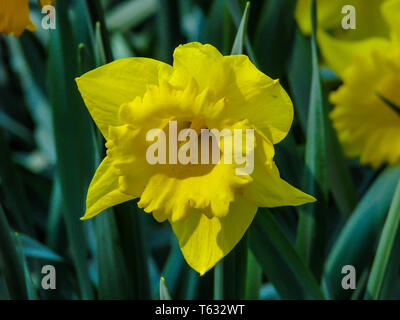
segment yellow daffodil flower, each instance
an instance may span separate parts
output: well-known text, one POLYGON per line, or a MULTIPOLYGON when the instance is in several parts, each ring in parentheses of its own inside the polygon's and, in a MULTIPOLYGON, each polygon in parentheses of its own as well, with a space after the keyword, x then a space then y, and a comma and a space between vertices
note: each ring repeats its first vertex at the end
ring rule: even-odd
MULTIPOLYGON (((175 48, 173 66, 149 58, 130 58, 118 60, 89 72, 76 79, 79 90, 91 115, 106 140, 107 155, 98 168, 88 189, 84 219, 92 218, 107 208, 135 198, 140 198, 138 205, 160 222, 169 220, 184 256, 189 265, 202 275, 233 249, 250 225, 259 206, 266 207, 297 205, 315 201, 312 197, 293 187, 280 178, 279 172, 273 160, 275 144, 282 140, 288 133, 293 119, 293 108, 291 100, 277 80, 273 80, 258 70, 245 55, 222 56, 215 47, 198 43, 189 43, 175 48), (149 164, 146 157, 146 150, 150 144, 146 141, 146 134, 153 128, 165 129, 170 120, 175 120, 180 128, 191 128, 197 131, 207 128, 231 128, 235 129, 252 128, 255 132, 254 172, 243 176, 236 174, 237 163, 227 164, 220 162, 216 164, 149 164)), ((227 156, 221 147, 221 158, 227 156)))
MULTIPOLYGON (((12 33, 16 37, 18 37, 26 30, 33 32, 37 30, 36 26, 32 22, 29 15, 29 0, 0 0, 0 34, 4 32, 7 36, 12 33)), ((55 0, 39 0, 39 5, 42 7, 46 5, 53 5, 55 0)))
POLYGON ((343 81, 343 85, 335 92, 331 93, 330 100, 335 106, 330 116, 346 153, 349 157, 360 157, 361 164, 369 164, 376 169, 386 162, 392 165, 400 163, 400 34, 400 0, 391 0, 383 3, 382 8, 382 14, 391 32, 391 36, 387 38, 374 37, 358 41, 352 41, 340 40, 321 32, 320 37, 321 50, 327 62, 340 77, 343 81))

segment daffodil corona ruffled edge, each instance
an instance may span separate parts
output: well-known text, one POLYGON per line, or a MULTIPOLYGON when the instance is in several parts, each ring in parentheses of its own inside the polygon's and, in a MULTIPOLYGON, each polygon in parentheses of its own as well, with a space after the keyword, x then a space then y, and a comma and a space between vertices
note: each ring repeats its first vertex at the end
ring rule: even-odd
POLYGON ((291 100, 278 81, 273 80, 258 70, 245 55, 222 56, 215 47, 198 43, 188 43, 175 49, 173 66, 149 58, 131 58, 118 60, 89 72, 77 79, 78 88, 91 115, 106 139, 107 155, 98 168, 89 187, 84 220, 93 217, 107 208, 135 198, 140 198, 138 205, 160 222, 168 220, 177 238, 184 257, 190 266, 201 274, 205 273, 234 248, 251 223, 259 206, 270 207, 302 204, 315 201, 312 197, 293 187, 280 178, 279 172, 274 162, 274 144, 279 142, 288 134, 293 118, 293 108, 291 100), (254 171, 247 175, 235 175, 238 163, 207 165, 150 165, 146 158, 146 132, 153 128, 165 128, 169 120, 177 120, 180 126, 199 129, 203 127, 221 129, 226 128, 237 129, 251 128, 255 130, 255 148, 254 171))
MULTIPOLYGON (((16 37, 18 37, 26 30, 33 32, 37 30, 36 26, 33 23, 30 18, 29 4, 29 0, 0 0, 0 34, 3 33, 7 35, 12 34, 16 37)), ((53 5, 56 0, 39 0, 38 2, 41 7, 48 5, 53 5)))

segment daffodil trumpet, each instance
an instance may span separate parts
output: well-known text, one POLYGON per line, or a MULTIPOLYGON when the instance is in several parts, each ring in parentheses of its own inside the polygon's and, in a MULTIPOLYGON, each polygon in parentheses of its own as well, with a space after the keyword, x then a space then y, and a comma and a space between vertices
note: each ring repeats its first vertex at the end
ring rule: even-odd
POLYGON ((247 129, 244 135, 241 129, 234 129, 233 131, 226 128, 221 131, 217 129, 200 129, 200 136, 198 133, 199 129, 194 129, 192 123, 188 122, 187 127, 182 129, 178 132, 177 127, 177 121, 171 120, 168 125, 168 134, 163 130, 159 128, 154 128, 148 131, 146 135, 146 141, 155 141, 146 149, 146 158, 148 162, 153 165, 158 164, 180 164, 184 165, 191 164, 199 164, 203 165, 214 164, 219 164, 221 160, 221 152, 220 148, 223 137, 223 158, 224 164, 232 164, 233 160, 238 164, 245 164, 245 166, 236 168, 236 174, 241 175, 252 174, 254 167, 254 129, 247 129), (167 144, 168 146, 168 158, 167 155, 167 144), (242 141, 243 135, 245 141, 242 141), (168 145, 167 142, 167 134, 168 136, 168 145), (190 141, 186 141, 188 137, 190 141))
MULTIPOLYGON (((315 201, 313 197, 295 188, 282 179, 274 160, 274 145, 286 137, 293 120, 293 106, 289 97, 278 81, 270 78, 257 69, 245 55, 222 56, 215 47, 195 42, 181 45, 175 49, 173 66, 149 58, 130 58, 117 60, 89 72, 76 79, 79 90, 92 117, 106 140, 107 155, 100 164, 89 186, 86 202, 86 210, 83 220, 91 218, 110 207, 139 197, 138 206, 161 222, 168 220, 177 238, 184 257, 188 264, 200 274, 204 274, 235 247, 250 225, 259 207, 271 207, 303 204, 315 201), (188 131, 199 133, 207 129, 216 129, 220 133, 226 128, 230 134, 220 134, 217 153, 221 160, 213 163, 211 150, 207 156, 211 158, 208 164, 201 164, 197 157, 185 157, 186 165, 179 161, 175 164, 165 163, 157 152, 165 147, 165 159, 175 159, 177 153, 169 152, 168 144, 170 139, 190 149, 191 144, 185 143, 188 131), (186 128, 186 134, 177 142, 175 132, 172 136, 168 130, 171 123, 176 123, 176 133, 186 128), (243 171, 246 155, 255 155, 249 170, 243 171), (158 151, 152 136, 156 132, 162 136, 158 151), (151 145, 152 155, 159 160, 150 164, 146 156, 151 145), (235 148, 235 137, 237 144, 243 144, 241 148, 235 148), (229 141, 233 141, 233 150, 229 148, 229 141), (242 174, 237 174, 237 168, 242 168, 242 174), (224 161, 231 156, 232 161, 224 161), (150 131, 157 128, 162 130, 150 131)), ((196 137, 196 146, 207 155, 205 150, 215 147, 196 137)))

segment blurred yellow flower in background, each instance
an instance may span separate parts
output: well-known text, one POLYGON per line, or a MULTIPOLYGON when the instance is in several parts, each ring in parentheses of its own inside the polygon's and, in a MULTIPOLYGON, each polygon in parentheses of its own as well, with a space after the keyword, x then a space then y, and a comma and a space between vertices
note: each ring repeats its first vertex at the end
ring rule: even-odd
POLYGON ((381 9, 381 15, 385 20, 390 32, 388 37, 373 37, 357 41, 341 40, 321 31, 319 37, 321 51, 327 63, 339 76, 343 81, 343 85, 335 92, 331 93, 330 100, 335 106, 330 115, 346 154, 351 157, 360 157, 361 164, 371 164, 375 169, 387 162, 392 165, 398 164, 400 160, 400 46, 400 0, 391 0, 383 2, 381 9))
MULTIPOLYGON (((29 0, 0 0, 0 34, 4 33, 7 35, 13 33, 14 37, 18 37, 26 30, 33 32, 37 30, 36 26, 32 22, 29 15, 29 0)), ((53 5, 56 0, 39 0, 38 2, 41 7, 48 5, 53 5)))
MULTIPOLYGON (((388 36, 388 29, 384 22, 384 18, 380 13, 380 7, 386 0, 367 0, 317 0, 317 25, 320 30, 329 30, 334 37, 351 40, 357 40, 369 37, 378 36, 388 36), (341 22, 345 14, 342 13, 342 8, 347 5, 352 5, 356 11, 356 22, 357 28, 353 30, 342 30, 341 22)), ((311 35, 311 10, 312 0, 298 0, 295 12, 295 18, 303 34, 307 35, 311 35)))
MULTIPOLYGON (((214 46, 190 43, 175 48, 173 66, 152 59, 142 58, 131 58, 118 60, 89 72, 77 79, 78 88, 92 117, 106 139, 107 155, 98 168, 89 187, 84 218, 88 219, 114 205, 139 197, 138 205, 160 222, 169 220, 184 256, 189 265, 201 274, 205 273, 234 248, 252 222, 258 207, 297 205, 315 201, 312 197, 293 187, 280 178, 279 172, 274 162, 274 144, 279 143, 287 134, 293 121, 293 108, 291 100, 277 80, 273 80, 261 72, 243 55, 222 56, 214 46), (236 164, 187 164, 162 164, 150 165, 146 158, 146 133, 153 128, 165 129, 170 120, 177 121, 179 128, 191 128, 197 130, 208 128, 221 130, 225 128, 240 129, 251 128, 255 130, 255 150, 254 171, 247 175, 235 175, 236 164)), ((221 147, 222 159, 224 154, 221 147)))
POLYGON ((46 5, 53 5, 55 1, 56 0, 38 0, 39 2, 40 7, 42 7, 46 5))
POLYGON ((16 37, 20 36, 24 30, 36 31, 36 26, 32 22, 29 16, 29 5, 28 0, 0 0, 0 33, 4 33, 8 36, 11 32, 16 37))

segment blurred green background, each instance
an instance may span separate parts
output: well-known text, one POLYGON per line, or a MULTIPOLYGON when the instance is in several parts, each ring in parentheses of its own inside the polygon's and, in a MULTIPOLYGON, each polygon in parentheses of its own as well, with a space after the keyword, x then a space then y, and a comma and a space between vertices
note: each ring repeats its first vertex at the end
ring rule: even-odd
POLYGON ((170 295, 176 299, 400 299, 400 233, 398 229, 400 191, 395 192, 400 176, 400 167, 375 170, 344 158, 327 114, 332 108, 326 96, 340 85, 340 81, 330 69, 319 66, 316 44, 313 38, 302 35, 294 18, 295 0, 254 0, 251 4, 243 50, 264 73, 282 83, 294 102, 295 119, 289 136, 277 146, 276 162, 284 179, 318 197, 317 204, 300 207, 261 209, 247 234, 233 251, 212 270, 201 277, 186 264, 168 223, 158 224, 151 216, 138 209, 134 201, 113 208, 88 221, 78 220, 83 215, 88 185, 104 152, 102 139, 97 131, 77 90, 74 78, 95 67, 119 58, 145 56, 171 63, 173 50, 179 44, 194 41, 212 44, 224 54, 230 54, 245 7, 245 1, 231 0, 70 0, 56 0, 57 30, 45 30, 40 27, 42 15, 36 1, 31 1, 31 16, 38 29, 36 33, 25 31, 20 38, 0 36, 0 299, 160 299, 160 277, 164 276, 170 295), (54 265, 57 272, 57 290, 43 290, 41 269, 46 264, 54 265), (353 265, 357 272, 357 290, 342 290, 343 265, 353 265), (376 255, 379 242, 384 248, 376 255))

